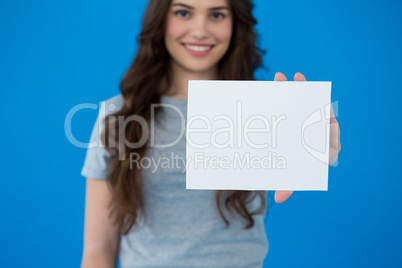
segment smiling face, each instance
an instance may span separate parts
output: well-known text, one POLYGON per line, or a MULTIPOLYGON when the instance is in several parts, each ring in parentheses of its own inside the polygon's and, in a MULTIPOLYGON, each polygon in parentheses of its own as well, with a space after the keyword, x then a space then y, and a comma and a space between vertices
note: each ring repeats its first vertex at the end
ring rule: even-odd
POLYGON ((191 72, 198 72, 209 71, 215 68, 228 49, 232 34, 232 16, 229 5, 226 0, 173 0, 172 1, 167 18, 167 26, 164 39, 166 47, 171 57, 174 68, 182 68, 191 72))

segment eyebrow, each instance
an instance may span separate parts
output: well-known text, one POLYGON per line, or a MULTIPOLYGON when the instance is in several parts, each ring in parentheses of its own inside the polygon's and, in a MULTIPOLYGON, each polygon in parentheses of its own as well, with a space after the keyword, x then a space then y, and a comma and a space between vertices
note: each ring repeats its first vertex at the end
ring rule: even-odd
MULTIPOLYGON (((181 6, 187 8, 191 10, 194 10, 194 7, 181 3, 177 3, 172 5, 173 6, 181 6)), ((218 10, 225 9, 229 10, 229 7, 225 6, 221 6, 217 7, 209 8, 209 10, 213 11, 218 10)))

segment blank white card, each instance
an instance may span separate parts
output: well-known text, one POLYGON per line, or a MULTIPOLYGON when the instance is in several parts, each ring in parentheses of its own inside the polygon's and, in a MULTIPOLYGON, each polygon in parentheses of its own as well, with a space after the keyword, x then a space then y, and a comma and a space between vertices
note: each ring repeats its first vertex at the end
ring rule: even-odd
POLYGON ((186 189, 235 190, 327 190, 328 182, 328 165, 331 82, 298 82, 246 81, 189 80, 186 134, 186 189))

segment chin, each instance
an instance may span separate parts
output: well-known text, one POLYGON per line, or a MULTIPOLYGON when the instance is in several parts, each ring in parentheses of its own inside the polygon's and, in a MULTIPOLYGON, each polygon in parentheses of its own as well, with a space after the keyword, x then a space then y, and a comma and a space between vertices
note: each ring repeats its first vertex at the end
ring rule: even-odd
POLYGON ((183 65, 187 70, 194 72, 200 72, 207 71, 214 67, 215 65, 216 64, 208 63, 204 63, 194 62, 194 63, 183 65))
POLYGON ((206 59, 202 60, 189 58, 180 57, 173 60, 177 66, 189 72, 204 72, 210 70, 210 69, 215 67, 217 63, 215 60, 211 59, 206 59))

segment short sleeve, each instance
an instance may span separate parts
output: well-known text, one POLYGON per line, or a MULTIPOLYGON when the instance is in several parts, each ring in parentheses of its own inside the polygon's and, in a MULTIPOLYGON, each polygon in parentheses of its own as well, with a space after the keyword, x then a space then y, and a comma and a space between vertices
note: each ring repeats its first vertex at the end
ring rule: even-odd
POLYGON ((85 159, 83 167, 81 171, 81 175, 85 177, 102 180, 106 179, 111 161, 113 160, 113 157, 107 149, 104 146, 101 140, 101 134, 103 130, 104 126, 104 118, 106 117, 105 108, 105 102, 101 102, 99 112, 91 135, 90 142, 94 142, 95 146, 89 146, 87 150, 85 159))

